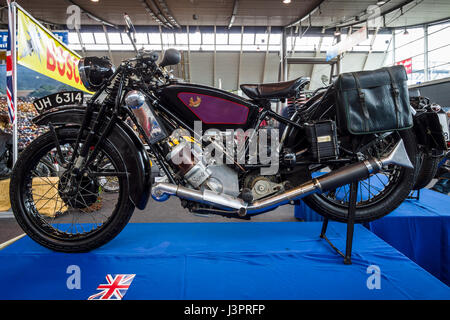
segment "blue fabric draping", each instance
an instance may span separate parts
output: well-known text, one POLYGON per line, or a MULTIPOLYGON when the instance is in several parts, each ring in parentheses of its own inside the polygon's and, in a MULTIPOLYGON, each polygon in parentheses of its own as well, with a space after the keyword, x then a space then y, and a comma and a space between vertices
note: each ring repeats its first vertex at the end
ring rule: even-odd
MULTIPOLYGON (((40 246, 27 237, 20 240, 0 251, 0 299, 86 299, 97 292, 97 286, 104 283, 107 274, 132 274, 136 275, 123 299, 450 299, 450 289, 444 284, 362 226, 356 225, 352 265, 344 265, 341 259, 325 241, 319 238, 321 223, 282 223, 231 222, 226 223, 175 223, 129 224, 118 237, 106 245, 89 253, 69 254, 54 252, 40 246), (81 273, 81 289, 68 289, 66 284, 69 276, 66 269, 72 265, 78 266, 81 273), (380 271, 380 289, 369 289, 368 284, 372 275, 368 270, 368 266, 377 266, 380 271)), ((330 223, 327 235, 342 250, 345 246, 345 224, 330 223)))

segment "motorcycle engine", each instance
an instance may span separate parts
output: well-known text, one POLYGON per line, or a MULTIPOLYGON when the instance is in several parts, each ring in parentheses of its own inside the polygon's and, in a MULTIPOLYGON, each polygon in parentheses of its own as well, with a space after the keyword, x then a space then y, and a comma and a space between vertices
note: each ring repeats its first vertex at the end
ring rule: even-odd
POLYGON ((236 171, 224 164, 217 165, 213 163, 207 164, 201 155, 201 148, 189 135, 177 138, 171 138, 167 145, 170 151, 166 154, 166 159, 171 162, 179 169, 179 172, 184 178, 193 188, 202 190, 207 189, 214 191, 218 193, 222 193, 233 196, 239 196, 239 186, 238 175, 236 171))

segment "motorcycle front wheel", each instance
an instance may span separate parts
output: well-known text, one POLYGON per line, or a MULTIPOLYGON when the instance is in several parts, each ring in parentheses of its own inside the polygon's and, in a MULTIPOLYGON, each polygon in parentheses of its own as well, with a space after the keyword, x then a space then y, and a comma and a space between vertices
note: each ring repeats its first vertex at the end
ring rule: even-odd
POLYGON ((58 147, 53 134, 48 132, 35 139, 20 155, 13 169, 10 185, 10 198, 12 210, 18 223, 28 236, 38 243, 52 250, 64 252, 85 252, 101 246, 113 239, 127 224, 134 210, 134 206, 128 196, 126 176, 118 173, 126 172, 126 168, 123 163, 117 149, 106 140, 98 146, 98 154, 83 176, 75 181, 71 175, 71 169, 70 162, 76 141, 79 128, 75 127, 64 127, 57 129, 58 147), (112 176, 117 180, 118 192, 106 192, 98 182, 105 167, 109 168, 104 175, 108 177, 112 176), (50 162, 53 166, 52 170, 41 170, 42 166, 48 167, 50 162))

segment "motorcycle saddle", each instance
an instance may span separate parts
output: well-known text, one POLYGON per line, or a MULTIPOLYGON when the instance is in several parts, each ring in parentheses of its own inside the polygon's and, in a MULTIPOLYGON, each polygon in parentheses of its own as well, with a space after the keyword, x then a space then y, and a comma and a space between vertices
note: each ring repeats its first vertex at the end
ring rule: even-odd
POLYGON ((244 84, 240 85, 241 90, 250 98, 255 100, 270 99, 280 99, 285 98, 292 97, 296 96, 299 90, 300 90, 310 82, 310 78, 306 77, 299 77, 297 79, 285 82, 274 83, 256 84, 244 84))

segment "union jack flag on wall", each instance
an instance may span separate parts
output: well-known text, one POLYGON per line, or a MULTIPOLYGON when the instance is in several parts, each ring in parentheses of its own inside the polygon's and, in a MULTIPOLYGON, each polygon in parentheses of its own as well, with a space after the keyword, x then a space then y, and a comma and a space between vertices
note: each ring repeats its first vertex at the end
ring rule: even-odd
POLYGON ((14 90, 15 82, 15 74, 13 56, 12 51, 15 44, 15 37, 13 25, 14 22, 13 17, 13 10, 11 6, 10 0, 8 0, 8 16, 9 20, 8 27, 7 54, 6 52, 6 88, 8 108, 10 122, 14 123, 16 116, 16 108, 14 96, 15 92, 14 90))
POLYGON ((120 274, 113 276, 109 275, 106 276, 107 284, 100 284, 97 288, 97 290, 102 290, 102 291, 89 297, 88 300, 122 300, 130 286, 136 274, 120 274))

